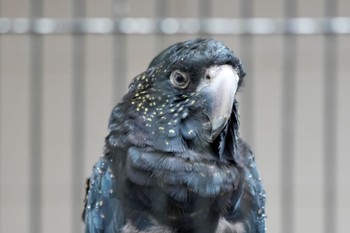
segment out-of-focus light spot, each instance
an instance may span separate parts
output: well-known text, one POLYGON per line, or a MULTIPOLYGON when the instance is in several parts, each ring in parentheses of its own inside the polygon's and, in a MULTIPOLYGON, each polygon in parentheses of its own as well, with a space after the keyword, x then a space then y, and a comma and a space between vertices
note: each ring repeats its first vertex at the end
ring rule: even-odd
POLYGON ((178 20, 177 20, 173 18, 166 18, 168 19, 164 19, 161 23, 161 29, 164 33, 168 34, 172 34, 177 33, 180 27, 178 20))
POLYGON ((11 27, 11 21, 9 19, 5 18, 4 19, 0 19, 0 33, 8 33, 10 31, 11 27))
POLYGON ((349 33, 350 33, 350 20, 349 18, 345 18, 339 17, 340 18, 336 18, 332 19, 331 24, 332 29, 334 33, 344 34, 349 33))
POLYGON ((28 19, 24 18, 18 18, 13 21, 12 30, 15 33, 20 33, 18 34, 29 32, 31 27, 30 22, 28 19))

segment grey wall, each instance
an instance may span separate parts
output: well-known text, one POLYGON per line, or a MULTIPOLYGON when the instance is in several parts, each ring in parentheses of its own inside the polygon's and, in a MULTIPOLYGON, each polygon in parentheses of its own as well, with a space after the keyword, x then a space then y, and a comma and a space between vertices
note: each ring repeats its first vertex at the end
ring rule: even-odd
MULTIPOLYGON (((107 134, 107 123, 111 109, 126 91, 128 82, 145 68, 152 57, 169 45, 198 35, 173 35, 169 36, 157 34, 143 35, 86 35, 78 37, 71 34, 35 36, 28 34, 0 34, 0 233, 11 232, 83 232, 83 226, 79 218, 83 206, 84 178, 89 176, 92 166, 102 152, 104 138, 107 134), (34 125, 38 116, 40 125, 34 125), (81 134, 82 142, 76 139, 81 134), (82 79, 75 84, 78 76, 82 79)), ((349 34, 335 36, 335 54, 327 49, 327 36, 319 35, 295 35, 291 41, 284 35, 210 35, 224 42, 238 54, 246 65, 248 75, 245 89, 238 95, 241 102, 241 134, 253 147, 267 193, 267 226, 269 232, 324 232, 327 202, 331 204, 336 217, 333 223, 336 228, 333 232, 348 232, 350 205, 350 174, 349 170, 350 160, 350 108, 348 102, 350 98, 350 39, 349 34), (285 109, 286 76, 293 79, 295 85, 291 94, 294 105, 289 109, 285 109), (335 103, 325 104, 329 86, 333 90, 335 103), (336 203, 329 202, 326 195, 329 186, 334 192, 336 203), (324 81, 328 64, 330 71, 332 85, 324 81), (283 144, 290 133, 294 134, 292 145, 283 144), (288 74, 284 66, 290 56, 292 69, 288 74), (328 142, 336 144, 331 154, 327 154, 328 142), (334 56, 335 63, 325 64, 326 56, 334 56), (282 220, 292 215, 291 226, 282 220), (334 161, 334 169, 327 170, 330 161, 334 161), (335 182, 324 179, 334 174, 335 182), (335 110, 329 117, 327 109, 335 110)), ((247 10, 243 12, 243 1, 220 0, 211 2, 209 8, 198 8, 200 0, 154 1, 128 1, 126 11, 113 12, 113 0, 85 0, 85 17, 112 17, 118 15, 130 17, 226 17, 230 18, 251 17, 282 18, 286 16, 284 1, 249 1, 247 10)), ((30 17, 30 8, 39 3, 20 0, 0 0, 0 18, 30 17)), ((42 17, 59 18, 72 18, 74 12, 73 1, 43 0, 42 17)), ((296 1, 294 17, 323 17, 327 6, 318 0, 306 1, 296 1)), ((350 2, 346 0, 337 0, 336 16, 349 17, 350 2)))

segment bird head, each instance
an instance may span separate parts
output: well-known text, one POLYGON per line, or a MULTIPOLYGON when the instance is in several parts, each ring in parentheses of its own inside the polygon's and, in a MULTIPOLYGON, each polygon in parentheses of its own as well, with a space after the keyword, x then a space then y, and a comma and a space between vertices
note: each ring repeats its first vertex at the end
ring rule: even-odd
POLYGON ((213 148, 220 154, 224 154, 226 140, 234 140, 237 134, 238 126, 238 117, 235 96, 242 83, 245 73, 241 63, 234 53, 221 42, 207 38, 199 38, 175 44, 166 49, 153 59, 146 71, 135 77, 130 85, 128 94, 124 96, 122 102, 114 109, 110 122, 110 128, 112 132, 118 129, 124 132, 126 136, 124 140, 114 138, 111 142, 130 143, 139 145, 150 146, 159 150, 170 152, 180 152, 190 148, 202 149, 213 148))

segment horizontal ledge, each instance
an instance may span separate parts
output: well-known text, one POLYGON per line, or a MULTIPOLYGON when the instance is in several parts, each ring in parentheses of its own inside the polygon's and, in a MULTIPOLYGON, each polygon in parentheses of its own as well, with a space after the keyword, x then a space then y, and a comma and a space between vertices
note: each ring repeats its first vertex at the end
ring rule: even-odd
POLYGON ((23 18, 0 18, 0 34, 41 34, 45 35, 56 34, 159 34, 172 35, 177 34, 240 35, 248 34, 255 35, 282 35, 286 34, 305 35, 330 34, 350 34, 350 17, 336 17, 334 18, 287 18, 283 19, 275 18, 252 18, 246 19, 236 18, 209 18, 205 19, 191 18, 164 18, 160 19, 146 18, 122 18, 118 19, 106 18, 77 18, 71 19, 49 18, 39 18, 35 19, 23 18))

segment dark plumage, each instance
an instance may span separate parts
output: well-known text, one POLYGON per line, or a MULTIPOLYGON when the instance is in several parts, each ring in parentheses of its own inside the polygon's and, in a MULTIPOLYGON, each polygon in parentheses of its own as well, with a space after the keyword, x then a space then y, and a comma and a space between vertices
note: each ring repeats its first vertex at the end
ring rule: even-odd
POLYGON ((110 132, 106 139, 104 154, 95 165, 87 187, 86 202, 83 218, 86 226, 85 233, 140 232, 193 232, 208 233, 213 232, 260 233, 265 232, 265 195, 255 163, 253 154, 248 145, 238 135, 239 122, 235 94, 242 83, 245 73, 239 60, 223 43, 210 39, 195 39, 172 45, 152 60, 146 71, 134 78, 127 93, 119 104, 113 109, 109 123, 110 132))

